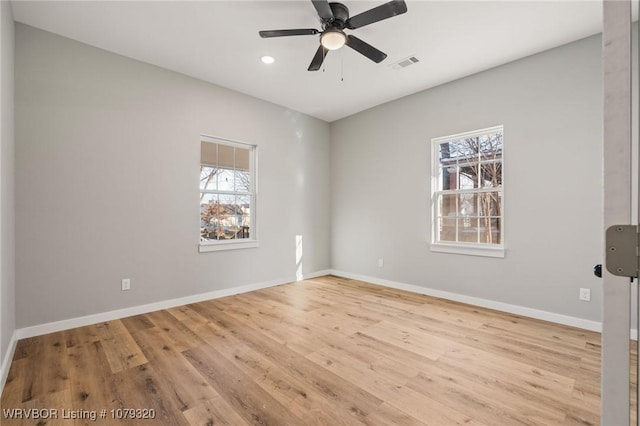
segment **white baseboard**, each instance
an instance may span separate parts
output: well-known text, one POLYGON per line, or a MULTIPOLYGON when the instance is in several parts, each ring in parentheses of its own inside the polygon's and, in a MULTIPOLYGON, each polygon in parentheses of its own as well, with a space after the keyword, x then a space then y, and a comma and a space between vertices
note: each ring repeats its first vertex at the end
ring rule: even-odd
MULTIPOLYGON (((48 323, 17 329, 14 334, 19 339, 27 338, 89 325, 170 308, 184 305, 248 292, 284 284, 295 282, 297 278, 294 276, 285 278, 225 289, 142 305, 75 318, 48 323)), ((331 271, 325 270, 303 275, 302 279, 308 279, 329 274, 331 271)))
POLYGON ((317 278, 323 276, 329 275, 333 273, 333 270, 322 270, 316 272, 305 274, 302 276, 302 280, 317 278))
MULTIPOLYGON (((14 335, 19 339, 41 335, 45 334, 122 318, 193 303, 234 295, 293 282, 297 280, 297 276, 291 276, 286 278, 225 289, 189 296, 142 305, 75 318, 38 325, 17 329, 14 335)), ((331 270, 323 270, 310 273, 303 274, 302 279, 310 279, 329 274, 331 270)))
MULTIPOLYGON (((601 322, 584 319, 551 312, 539 310, 511 304, 470 296, 409 284, 368 276, 350 273, 338 270, 330 270, 331 274, 336 276, 368 282, 379 285, 445 299, 500 311, 570 326, 597 332, 602 332, 602 326, 601 322)), ((630 338, 637 340, 637 330, 633 329, 630 332, 630 338)))
MULTIPOLYGON (((598 332, 602 331, 602 326, 600 322, 500 302, 409 284, 337 270, 329 269, 306 274, 301 277, 292 277, 204 293, 101 313, 38 325, 18 329, 14 332, 7 352, 0 368, 0 393, 4 386, 16 346, 17 341, 21 339, 122 318, 174 307, 248 292, 293 282, 300 279, 311 279, 329 274, 341 277, 358 280, 393 288, 478 306, 523 316, 552 322, 598 332)), ((633 329, 629 333, 632 339, 637 340, 637 330, 633 329)))
POLYGON ((12 360, 13 360, 17 342, 19 340, 15 331, 13 332, 9 345, 3 359, 2 363, 0 367, 0 395, 2 394, 8 375, 12 360))

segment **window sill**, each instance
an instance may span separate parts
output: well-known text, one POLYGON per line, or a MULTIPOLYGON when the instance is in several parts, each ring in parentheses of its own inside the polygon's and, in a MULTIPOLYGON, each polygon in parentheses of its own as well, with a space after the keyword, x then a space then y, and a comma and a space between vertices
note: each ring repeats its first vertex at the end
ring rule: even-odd
POLYGON ((505 251, 504 247, 490 247, 477 245, 432 243, 429 249, 433 252, 438 252, 456 254, 488 257, 501 258, 505 258, 505 251))
POLYGON ((259 240, 252 240, 248 241, 229 241, 206 243, 199 243, 199 252, 201 253, 206 252, 231 250, 240 249, 255 248, 259 247, 259 240))

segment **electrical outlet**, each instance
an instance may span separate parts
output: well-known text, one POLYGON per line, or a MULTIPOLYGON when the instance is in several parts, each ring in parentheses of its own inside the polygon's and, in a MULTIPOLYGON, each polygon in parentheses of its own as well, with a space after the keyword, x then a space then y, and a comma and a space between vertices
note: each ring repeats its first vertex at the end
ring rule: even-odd
POLYGON ((580 300, 583 301, 590 301, 591 298, 590 293, 590 289, 584 288, 580 288, 579 297, 580 300))
POLYGON ((378 260, 378 267, 382 268, 384 265, 384 260, 385 259, 381 258, 379 259, 378 260))
POLYGON ((131 286, 131 279, 127 278, 121 280, 121 287, 122 291, 130 290, 131 286))

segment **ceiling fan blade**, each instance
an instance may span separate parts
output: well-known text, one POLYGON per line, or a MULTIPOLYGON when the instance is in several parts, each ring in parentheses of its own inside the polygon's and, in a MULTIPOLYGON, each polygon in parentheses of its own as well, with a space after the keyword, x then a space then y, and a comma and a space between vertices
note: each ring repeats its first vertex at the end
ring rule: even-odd
POLYGON ((346 45, 350 47, 368 58, 374 62, 379 63, 384 60, 387 56, 386 54, 365 42, 358 38, 352 35, 348 35, 347 38, 346 45))
POLYGON ((314 56, 312 61, 310 65, 309 66, 308 71, 315 71, 319 70, 329 50, 324 47, 325 46, 320 45, 314 56))
POLYGON ((328 1, 326 0, 311 0, 318 14, 323 22, 333 20, 334 16, 328 1))
POLYGON ((394 0, 359 14, 350 18, 346 23, 346 27, 350 29, 355 29, 386 19, 402 14, 408 11, 404 0, 394 0))
POLYGON ((259 31, 260 37, 265 38, 277 37, 288 36, 311 35, 319 34, 319 31, 315 29, 289 29, 287 30, 273 30, 259 31))

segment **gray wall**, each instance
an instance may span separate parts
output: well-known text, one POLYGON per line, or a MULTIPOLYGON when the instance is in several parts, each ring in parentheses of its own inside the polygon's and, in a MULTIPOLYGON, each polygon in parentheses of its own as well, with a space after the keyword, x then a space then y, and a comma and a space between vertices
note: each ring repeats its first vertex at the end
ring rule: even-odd
POLYGON ((14 26, 11 5, 8 1, 0 1, 0 129, 0 279, 0 366, 3 362, 15 327, 15 267, 14 196, 14 26))
POLYGON ((194 294, 272 280, 294 279, 295 273, 295 235, 303 235, 303 272, 308 273, 328 268, 599 321, 601 282, 591 274, 592 265, 601 262, 601 172, 602 94, 600 37, 592 37, 374 108, 328 125, 300 113, 28 27, 16 24, 16 233, 17 327, 24 327, 194 294), (506 259, 497 259, 430 252, 430 138, 501 124, 505 126, 505 211, 506 259), (200 132, 259 144, 259 209, 260 249, 198 254, 197 174, 200 132), (592 288, 592 302, 578 302, 578 287, 592 288), (132 290, 124 293, 118 288, 122 277, 132 277, 132 290), (377 268, 377 258, 385 259, 385 267, 377 268))
POLYGON ((303 273, 309 273, 330 268, 330 187, 326 176, 330 166, 328 123, 238 93, 16 23, 16 233, 17 327, 23 327, 232 287, 275 280, 296 279, 295 235, 303 235, 303 273), (258 144, 259 180, 258 210, 260 248, 198 254, 199 228, 199 137, 201 133, 258 144), (132 278, 132 291, 120 291, 120 279, 132 278))
MULTIPOLYGON (((595 36, 388 103, 331 124, 332 211, 332 267, 338 270, 592 320, 600 321, 601 283, 592 273, 593 265, 601 262, 602 198, 602 85, 601 38, 595 36), (504 124, 505 237, 507 257, 500 259, 430 252, 430 138, 504 124), (592 288, 592 301, 588 303, 577 300, 580 287, 592 288), (377 258, 385 258, 384 268, 377 268, 377 258)), ((428 72, 428 61, 420 65, 428 72)))

